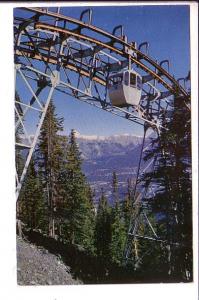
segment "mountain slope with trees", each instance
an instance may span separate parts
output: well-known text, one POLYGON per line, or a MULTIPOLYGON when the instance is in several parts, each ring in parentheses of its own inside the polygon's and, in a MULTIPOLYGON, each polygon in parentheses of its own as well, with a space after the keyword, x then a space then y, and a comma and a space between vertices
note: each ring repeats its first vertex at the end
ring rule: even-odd
MULTIPOLYGON (((83 160, 74 130, 71 130, 69 137, 63 137, 63 119, 57 116, 53 102, 49 106, 39 139, 38 146, 30 164, 28 171, 18 202, 18 217, 23 223, 26 230, 39 231, 55 241, 76 247, 100 263, 107 271, 108 276, 112 276, 111 269, 124 270, 128 273, 128 280, 135 282, 135 276, 143 281, 156 280, 159 275, 162 281, 169 282, 187 282, 192 280, 192 211, 191 184, 191 140, 190 113, 184 104, 184 98, 175 97, 172 118, 161 120, 164 126, 158 138, 153 140, 153 148, 148 150, 145 155, 145 160, 156 159, 155 169, 144 174, 141 180, 146 187, 151 185, 155 186, 155 195, 143 200, 150 203, 150 221, 156 229, 158 234, 164 242, 156 244, 145 241, 132 241, 133 245, 141 259, 137 269, 131 264, 126 266, 124 256, 130 224, 135 221, 137 212, 134 206, 134 202, 140 192, 135 193, 131 178, 127 179, 125 192, 122 196, 119 191, 118 169, 113 170, 110 180, 106 180, 113 202, 110 204, 102 188, 98 201, 98 206, 94 205, 94 194, 83 171, 83 160), (150 250, 150 254, 144 254, 150 250)), ((92 263, 83 270, 92 267, 92 263)), ((141 231, 144 235, 144 226, 141 231)))

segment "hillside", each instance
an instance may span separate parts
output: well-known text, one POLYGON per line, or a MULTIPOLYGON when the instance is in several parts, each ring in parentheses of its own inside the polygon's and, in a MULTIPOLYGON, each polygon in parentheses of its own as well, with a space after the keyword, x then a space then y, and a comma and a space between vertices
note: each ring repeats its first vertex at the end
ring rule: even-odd
POLYGON ((56 255, 50 254, 47 250, 42 247, 38 247, 18 237, 17 238, 17 281, 19 285, 65 285, 82 284, 81 280, 75 280, 72 276, 70 272, 70 267, 66 266, 56 255))

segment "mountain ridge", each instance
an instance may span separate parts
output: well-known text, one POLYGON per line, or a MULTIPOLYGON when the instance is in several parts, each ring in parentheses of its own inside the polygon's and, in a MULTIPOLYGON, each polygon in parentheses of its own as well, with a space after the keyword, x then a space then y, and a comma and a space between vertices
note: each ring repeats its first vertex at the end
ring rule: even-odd
POLYGON ((110 202, 112 202, 112 186, 112 176, 113 172, 116 172, 118 179, 118 185, 120 197, 123 199, 127 191, 128 179, 133 183, 135 179, 137 171, 137 166, 142 146, 143 137, 139 137, 135 135, 128 134, 112 135, 106 137, 90 136, 89 137, 76 134, 77 143, 79 147, 83 161, 82 166, 84 172, 90 185, 95 192, 95 202, 98 202, 101 194, 102 189, 110 202))

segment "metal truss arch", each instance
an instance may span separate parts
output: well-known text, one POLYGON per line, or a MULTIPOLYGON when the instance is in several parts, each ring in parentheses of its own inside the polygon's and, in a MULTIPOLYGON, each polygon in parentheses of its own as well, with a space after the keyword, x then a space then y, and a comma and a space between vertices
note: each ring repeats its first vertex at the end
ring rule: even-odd
MULTIPOLYGON (((16 190, 17 200, 26 175, 28 166, 37 143, 40 130, 53 94, 57 91, 70 96, 132 122, 151 127, 159 130, 162 126, 160 120, 161 115, 169 112, 172 102, 172 95, 183 95, 186 99, 186 104, 190 106, 190 95, 169 72, 163 68, 163 61, 159 64, 145 53, 141 52, 141 47, 136 48, 136 42, 129 42, 124 34, 123 28, 119 26, 109 33, 92 25, 93 17, 89 11, 84 13, 79 20, 56 13, 46 9, 29 7, 21 9, 26 12, 26 17, 15 17, 14 24, 14 44, 16 84, 15 108, 16 128, 16 152, 25 152, 25 163, 22 169, 16 171, 16 190), (130 107, 120 108, 112 105, 107 92, 109 74, 131 67, 142 75, 143 90, 139 107, 130 107), (32 136, 28 133, 31 125, 27 124, 29 114, 34 114, 35 132, 32 136), (82 21, 88 12, 88 23, 82 21), (116 37, 116 31, 122 33, 116 37)), ((146 215, 142 213, 145 220, 154 234, 146 215)), ((129 232, 129 237, 132 233, 136 239, 136 233, 131 231, 132 227, 129 232)))

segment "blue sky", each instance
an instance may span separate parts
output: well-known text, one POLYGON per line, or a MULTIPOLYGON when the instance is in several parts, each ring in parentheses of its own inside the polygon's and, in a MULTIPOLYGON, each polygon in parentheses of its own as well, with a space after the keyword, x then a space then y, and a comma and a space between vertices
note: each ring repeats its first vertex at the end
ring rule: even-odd
MULTIPOLYGON (((93 11, 93 25, 101 28, 109 32, 117 25, 124 25, 124 34, 128 36, 128 40, 136 41, 139 44, 144 41, 148 41, 150 45, 149 50, 149 55, 159 61, 169 58, 170 64, 170 73, 177 78, 186 76, 190 68, 189 45, 189 6, 181 5, 165 5, 161 6, 136 6, 92 7, 93 11)), ((84 103, 81 103, 68 96, 63 96, 63 94, 55 93, 53 98, 59 115, 64 117, 64 122, 65 132, 68 133, 73 128, 85 135, 106 135, 127 133, 139 135, 143 135, 143 130, 142 126, 133 123, 110 114, 99 109, 94 108, 84 103)), ((61 7, 61 13, 75 18, 79 18, 81 12, 88 7, 61 7)))

